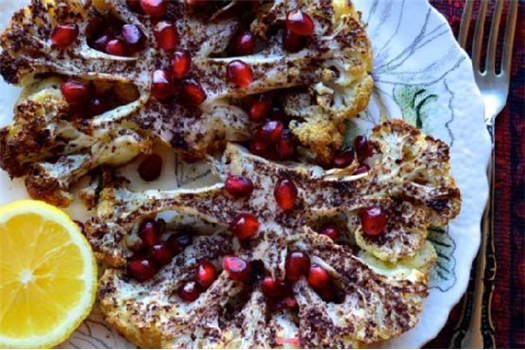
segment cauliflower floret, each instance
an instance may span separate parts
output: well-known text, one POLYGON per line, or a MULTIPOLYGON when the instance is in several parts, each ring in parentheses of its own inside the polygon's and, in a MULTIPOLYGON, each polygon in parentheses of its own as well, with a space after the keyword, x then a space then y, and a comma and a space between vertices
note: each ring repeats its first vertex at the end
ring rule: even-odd
POLYGON ((381 260, 394 262, 405 257, 413 257, 423 246, 426 239, 426 231, 429 226, 444 226, 458 214, 461 204, 460 192, 449 172, 450 168, 448 146, 442 142, 424 134, 418 129, 397 118, 374 127, 369 141, 375 148, 378 154, 372 158, 372 167, 365 177, 366 181, 356 182, 356 187, 361 194, 375 198, 390 198, 394 200, 394 205, 387 203, 383 204, 385 212, 390 212, 390 220, 383 235, 371 237, 364 234, 357 214, 349 219, 348 226, 355 231, 357 244, 362 248, 381 260))
POLYGON ((425 276, 430 276, 431 269, 433 268, 437 261, 437 254, 433 245, 427 240, 415 256, 411 257, 406 257, 393 263, 386 262, 377 258, 371 253, 367 251, 361 251, 358 256, 362 260, 375 271, 383 275, 393 278, 401 278, 409 276, 416 270, 422 272, 425 276))
POLYGON ((348 226, 351 231, 355 233, 356 243, 364 250, 369 252, 381 260, 394 262, 408 256, 412 256, 421 250, 426 240, 429 223, 424 209, 415 206, 408 202, 395 202, 394 205, 386 205, 383 209, 390 218, 383 234, 375 236, 370 236, 364 233, 360 222, 359 215, 355 214, 348 219, 348 226))
POLYGON ((448 146, 443 142, 421 132, 412 126, 400 120, 395 119, 390 122, 375 127, 370 138, 379 152, 383 155, 371 175, 373 179, 368 190, 378 193, 386 193, 396 196, 406 196, 425 208, 430 218, 430 224, 437 226, 443 226, 458 214, 461 206, 461 198, 460 191, 450 173, 450 158, 448 146))
MULTIPOLYGON (((151 348, 170 347, 165 343, 168 334, 177 334, 181 345, 186 345, 178 348, 190 348, 194 338, 192 331, 196 328, 192 322, 202 322, 205 329, 205 324, 217 316, 218 307, 224 306, 225 302, 229 300, 229 295, 234 296, 240 291, 241 284, 230 280, 224 274, 218 278, 215 284, 194 303, 188 306, 179 300, 174 300, 173 294, 181 283, 193 277, 198 262, 204 258, 213 260, 225 255, 232 248, 230 238, 224 235, 216 234, 212 236, 203 236, 195 238, 193 244, 182 253, 175 257, 169 265, 165 267, 150 281, 142 283, 131 280, 121 271, 113 269, 107 269, 99 282, 97 296, 108 323, 135 344, 143 348, 151 348), (207 318, 206 311, 206 307, 209 313, 207 318)), ((203 346, 207 340, 214 341, 209 337, 203 337, 196 341, 196 346, 200 341, 203 346)), ((171 337, 167 339, 176 342, 176 337, 171 337)))
POLYGON ((416 324, 418 314, 422 308, 422 303, 427 294, 426 276, 421 272, 413 268, 408 275, 397 274, 393 277, 377 273, 367 265, 352 255, 351 251, 320 235, 297 235, 297 248, 308 251, 314 262, 328 270, 336 282, 344 292, 344 297, 341 303, 325 303, 308 285, 304 280, 294 286, 300 310, 300 320, 301 338, 303 347, 356 347, 363 343, 369 344, 384 340, 400 334, 416 324), (319 324, 323 324, 324 332, 316 331, 319 324))
POLYGON ((85 152, 88 153, 62 156, 55 163, 41 162, 32 164, 31 168, 25 179, 27 189, 32 198, 40 199, 58 206, 68 206, 74 198, 69 191, 71 186, 83 176, 100 165, 117 166, 125 164, 131 161, 140 154, 149 152, 153 145, 151 140, 144 138, 134 131, 126 129, 119 129, 114 131, 110 131, 91 145, 85 152))
MULTIPOLYGON (((270 9, 252 24, 252 30, 264 37, 269 29, 268 23, 274 21, 284 21, 288 12, 299 8, 317 19, 313 41, 321 49, 318 55, 319 81, 301 89, 295 89, 285 92, 281 99, 286 113, 296 118, 290 123, 290 128, 303 145, 310 147, 321 163, 330 163, 334 153, 342 146, 346 120, 355 116, 365 109, 368 104, 374 83, 371 75, 373 63, 372 47, 360 18, 360 14, 350 1, 333 0, 330 7, 325 1, 300 1, 294 2, 276 1, 270 9)), ((308 52, 309 46, 298 53, 308 52)))
POLYGON ((61 81, 57 79, 50 79, 41 83, 30 86, 24 90, 21 97, 15 107, 15 122, 0 130, 0 142, 2 151, 0 153, 0 165, 12 176, 20 177, 26 173, 31 162, 37 161, 52 155, 55 147, 59 149, 65 145, 56 140, 57 129, 62 129, 61 120, 67 115, 68 107, 60 92, 59 88, 61 81))
POLYGON ((43 200, 54 205, 67 206, 72 202, 72 196, 69 192, 69 187, 90 171, 103 164, 116 166, 128 163, 141 153, 148 153, 152 146, 152 140, 131 129, 118 124, 94 129, 82 120, 68 120, 69 106, 59 89, 63 80, 56 78, 49 78, 28 86, 22 93, 21 97, 15 108, 15 122, 0 130, 0 144, 2 148, 0 155, 0 165, 12 176, 26 176, 25 181, 28 192, 33 198, 43 200))

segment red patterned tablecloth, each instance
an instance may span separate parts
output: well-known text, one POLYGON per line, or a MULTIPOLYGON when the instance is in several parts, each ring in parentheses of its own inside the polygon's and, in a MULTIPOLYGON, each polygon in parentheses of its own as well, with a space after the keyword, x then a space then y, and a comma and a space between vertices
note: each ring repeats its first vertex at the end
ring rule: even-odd
MULTIPOLYGON (((498 117, 496 125, 496 182, 495 205, 495 243, 497 267, 494 296, 492 307, 492 318, 496 332, 496 344, 498 348, 525 348, 525 141, 525 4, 525 0, 519 0, 519 5, 517 31, 515 39, 509 100, 506 107, 498 117)), ((438 9, 449 21, 455 33, 458 33, 465 0, 431 0, 432 5, 438 9)), ((448 348, 462 311, 464 299, 452 312, 446 326, 435 340, 428 344, 427 348, 448 348)), ((493 7, 496 0, 488 0, 493 7)))

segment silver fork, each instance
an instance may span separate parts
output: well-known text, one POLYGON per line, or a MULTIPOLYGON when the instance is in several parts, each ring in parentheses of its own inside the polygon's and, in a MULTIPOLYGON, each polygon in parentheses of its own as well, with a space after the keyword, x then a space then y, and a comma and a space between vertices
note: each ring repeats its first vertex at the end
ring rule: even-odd
MULTIPOLYGON (((491 305, 496 267, 494 254, 493 209, 494 201, 494 145, 495 119, 504 107, 508 96, 511 72, 512 53, 518 6, 518 0, 510 0, 504 40, 500 73, 496 73, 496 55, 501 17, 506 0, 496 0, 496 7, 493 15, 486 54, 485 68, 483 72, 480 65, 482 53, 484 27, 489 0, 482 0, 477 17, 472 47, 472 57, 475 80, 482 93, 485 106, 485 122, 491 137, 493 146, 491 159, 487 170, 490 189, 490 197, 485 210, 482 223, 482 240, 474 275, 475 283, 473 299, 467 302, 463 315, 465 319, 459 322, 464 324, 468 322, 468 329, 459 329, 452 340, 452 347, 471 348, 495 348, 495 333, 491 318, 491 305), (473 310, 467 310, 471 305, 473 310)), ((466 48, 467 38, 475 0, 467 0, 463 14, 458 41, 462 47, 466 48)))

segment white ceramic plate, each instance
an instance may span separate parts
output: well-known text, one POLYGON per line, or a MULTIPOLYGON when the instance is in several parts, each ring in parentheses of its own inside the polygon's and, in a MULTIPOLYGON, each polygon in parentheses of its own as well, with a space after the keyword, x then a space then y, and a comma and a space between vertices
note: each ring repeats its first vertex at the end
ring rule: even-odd
MULTIPOLYGON (((480 93, 474 81, 470 60, 457 44, 446 20, 424 0, 355 0, 356 6, 363 14, 374 49, 374 76, 376 83, 373 99, 366 113, 351 122, 348 136, 365 131, 385 118, 403 117, 427 132, 443 140, 451 146, 452 160, 452 172, 462 192, 463 203, 460 215, 442 232, 430 232, 430 238, 437 248, 440 259, 431 279, 431 290, 418 324, 415 328, 401 336, 385 343, 384 347, 405 348, 417 348, 435 337, 444 325, 453 306, 457 303, 467 287, 471 265, 479 246, 480 238, 480 220, 488 194, 488 188, 485 169, 490 153, 490 141, 483 122, 483 104, 480 93)), ((132 346, 106 326, 95 309, 93 314, 62 347, 73 348, 123 348, 132 346)), ((175 164, 164 169, 160 180, 152 185, 158 188, 169 188, 175 186, 196 186, 202 184, 202 180, 191 183, 204 169, 184 165, 174 160, 172 155, 166 154, 166 164, 175 164)), ((6 125, 11 119, 13 105, 20 91, 0 81, 0 126, 6 125)), ((1 191, 0 204, 28 197, 20 180, 11 181, 3 171, 0 175, 1 191)), ((17 0, 0 0, 0 29, 6 26, 12 13, 26 2, 17 0)), ((83 219, 87 215, 77 203, 67 210, 74 218, 83 219)), ((144 184, 137 178, 133 163, 127 167, 136 187, 140 188, 144 184)))

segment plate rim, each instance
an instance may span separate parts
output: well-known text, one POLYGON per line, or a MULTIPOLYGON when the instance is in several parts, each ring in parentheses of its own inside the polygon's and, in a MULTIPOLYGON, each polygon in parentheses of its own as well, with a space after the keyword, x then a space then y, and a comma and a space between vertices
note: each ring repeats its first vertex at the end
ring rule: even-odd
MULTIPOLYGON (((478 252, 481 241, 481 220, 486 203, 489 197, 489 187, 487 175, 485 171, 478 171, 482 177, 483 188, 476 188, 477 193, 476 197, 480 199, 476 204, 476 208, 471 209, 471 214, 477 215, 470 215, 468 224, 465 224, 462 230, 472 232, 476 239, 475 243, 476 247, 470 250, 471 254, 462 260, 463 264, 468 261, 468 265, 461 268, 470 271, 475 258, 478 252)), ((450 300, 450 307, 446 312, 447 317, 433 320, 439 325, 434 327, 435 331, 429 333, 429 339, 423 340, 416 346, 420 348, 432 340, 441 332, 447 321, 451 311, 462 298, 469 284, 469 277, 456 280, 457 286, 454 294, 446 295, 450 300)), ((450 24, 444 15, 437 10, 428 0, 417 0, 424 3, 426 8, 430 8, 431 15, 441 22, 446 24, 446 33, 445 35, 447 42, 452 41, 454 44, 454 49, 458 51, 469 65, 472 66, 472 62, 469 56, 459 45, 454 36, 450 24)), ((485 169, 489 163, 492 147, 489 133, 484 126, 483 139, 484 144, 476 151, 478 159, 484 160, 479 167, 485 169)), ((477 105, 471 109, 478 108, 484 112, 484 104, 481 92, 475 82, 473 72, 470 70, 468 78, 469 93, 472 97, 473 103, 477 105)), ((7 3, 10 0, 0 0, 0 5, 7 3)), ((24 5, 24 1, 20 1, 20 7, 24 5)), ((388 0, 391 2, 398 2, 395 0, 388 0)), ((416 1, 416 0, 408 0, 409 2, 416 1)))
MULTIPOLYGON (((451 311, 462 299, 468 287, 470 280, 470 274, 474 261, 480 250, 482 234, 481 227, 482 219, 485 207, 489 197, 489 184, 487 171, 485 170, 479 172, 482 180, 482 188, 475 188, 478 192, 476 196, 480 199, 477 203, 477 207, 470 210, 478 215, 470 215, 470 224, 461 230, 466 232, 470 231, 474 234, 475 242, 475 248, 470 250, 471 254, 463 259, 463 263, 468 262, 468 266, 461 267, 469 272, 465 278, 456 280, 457 286, 454 295, 447 295, 450 301, 446 316, 439 319, 434 319, 433 322, 439 325, 434 328, 434 332, 429 332, 429 339, 419 341, 415 347, 421 348, 436 338, 443 329, 448 321, 451 311)), ((472 97, 472 110, 478 108, 481 112, 481 117, 483 129, 479 131, 483 139, 484 145, 480 145, 479 149, 476 153, 482 160, 482 164, 478 167, 486 170, 489 164, 493 146, 490 136, 484 121, 485 106, 482 94, 478 86, 475 81, 473 68, 468 73, 468 85, 470 89, 469 93, 472 97)), ((447 41, 453 42, 454 47, 461 55, 470 68, 472 66, 472 60, 468 54, 459 44, 454 35, 451 25, 445 16, 431 4, 430 0, 422 0, 435 18, 446 25, 446 33, 447 41)), ((397 0, 387 0, 395 3, 397 0)))
MULTIPOLYGON (((483 171, 483 182, 486 183, 483 193, 479 195, 484 198, 480 203, 481 211, 479 217, 479 223, 477 228, 472 229, 478 233, 477 247, 473 250, 474 254, 469 258, 470 262, 468 267, 468 271, 471 271, 474 261, 480 250, 482 236, 481 225, 484 211, 489 198, 489 181, 487 172, 483 171)), ((430 0, 425 0, 431 10, 439 19, 447 24, 447 35, 451 36, 456 48, 463 56, 469 64, 469 66, 473 66, 472 60, 468 54, 460 45, 454 36, 453 30, 447 18, 437 9, 430 3, 430 0)), ((470 281, 470 277, 463 280, 464 287, 458 288, 462 291, 458 293, 451 304, 447 317, 432 338, 427 341, 422 343, 419 347, 420 348, 431 341, 436 338, 443 329, 447 322, 452 310, 461 300, 464 296, 470 281)), ((475 81, 473 69, 471 73, 474 94, 480 105, 484 118, 485 112, 485 106, 482 93, 475 81)), ((485 137, 485 141, 490 144, 491 149, 485 156, 484 169, 488 167, 490 160, 493 145, 487 128, 485 126, 484 131, 485 137)))

